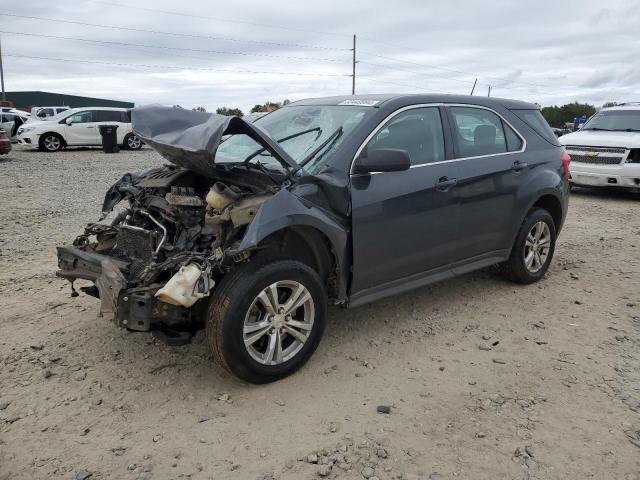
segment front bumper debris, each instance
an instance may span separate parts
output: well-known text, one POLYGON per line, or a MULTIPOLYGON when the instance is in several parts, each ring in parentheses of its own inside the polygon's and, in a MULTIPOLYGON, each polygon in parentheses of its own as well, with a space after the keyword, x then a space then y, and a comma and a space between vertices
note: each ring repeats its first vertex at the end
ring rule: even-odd
MULTIPOLYGON (((191 324, 192 316, 192 310, 187 308, 168 304, 158 300, 153 296, 162 285, 139 288, 129 288, 125 275, 128 271, 129 263, 109 256, 84 251, 73 246, 57 247, 59 269, 55 274, 72 282, 78 279, 89 280, 93 282, 97 288, 97 296, 101 299, 100 315, 109 319, 122 328, 138 331, 148 331, 156 329, 162 324, 164 328, 173 326, 178 328, 182 326, 191 324)), ((82 289, 87 293, 95 295, 95 290, 91 287, 82 289)))

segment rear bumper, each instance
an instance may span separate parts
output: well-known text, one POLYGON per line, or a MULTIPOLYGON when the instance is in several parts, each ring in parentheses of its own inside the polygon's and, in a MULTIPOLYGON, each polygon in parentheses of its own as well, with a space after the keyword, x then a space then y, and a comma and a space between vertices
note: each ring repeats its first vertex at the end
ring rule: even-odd
MULTIPOLYGON (((154 294, 162 286, 133 288, 129 288, 125 275, 128 271, 129 263, 109 256, 84 251, 73 246, 57 247, 59 269, 55 274, 72 282, 79 279, 92 281, 97 289, 97 295, 101 300, 100 315, 106 317, 122 328, 139 331, 147 331, 164 326, 190 325, 192 320, 192 309, 167 304, 156 299, 154 294)), ((91 292, 83 289, 87 293, 96 294, 95 289, 91 292)))
POLYGON ((633 163, 620 165, 594 165, 571 162, 571 183, 580 186, 607 187, 640 188, 640 164, 633 163))

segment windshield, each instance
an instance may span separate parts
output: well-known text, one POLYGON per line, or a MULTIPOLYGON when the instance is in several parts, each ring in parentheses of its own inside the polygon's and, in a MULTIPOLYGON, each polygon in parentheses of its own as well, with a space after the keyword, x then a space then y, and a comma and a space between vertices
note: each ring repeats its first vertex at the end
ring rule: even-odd
MULTIPOLYGON (((289 106, 273 112, 255 121, 255 125, 266 131, 300 165, 306 157, 311 156, 304 166, 306 172, 315 173, 326 163, 335 149, 362 120, 371 107, 337 106, 289 106)), ((242 162, 248 159, 253 162, 257 161, 270 168, 282 168, 280 163, 267 151, 263 151, 261 145, 244 134, 238 134, 229 138, 218 147, 216 154, 216 162, 242 162)))
POLYGON ((609 111, 601 111, 590 119, 584 126, 582 130, 595 130, 618 131, 640 131, 640 110, 611 110, 609 111))

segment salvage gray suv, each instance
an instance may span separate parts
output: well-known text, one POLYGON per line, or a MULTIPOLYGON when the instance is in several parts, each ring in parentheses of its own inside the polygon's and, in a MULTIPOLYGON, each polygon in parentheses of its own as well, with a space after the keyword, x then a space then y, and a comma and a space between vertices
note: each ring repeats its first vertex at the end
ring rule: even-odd
POLYGON ((352 307, 498 263, 510 279, 525 284, 537 281, 547 272, 568 207, 569 159, 535 105, 511 100, 463 96, 429 95, 379 95, 312 99, 295 102, 250 124, 239 118, 154 106, 132 110, 134 133, 172 164, 123 176, 106 194, 100 220, 112 215, 110 223, 90 223, 71 246, 58 247, 59 275, 73 282, 77 279, 93 281, 81 289, 101 299, 101 313, 126 329, 151 332, 171 344, 187 343, 196 330, 204 327, 210 352, 221 365, 243 379, 257 383, 270 382, 290 374, 303 365, 316 349, 325 328, 328 302, 352 307))

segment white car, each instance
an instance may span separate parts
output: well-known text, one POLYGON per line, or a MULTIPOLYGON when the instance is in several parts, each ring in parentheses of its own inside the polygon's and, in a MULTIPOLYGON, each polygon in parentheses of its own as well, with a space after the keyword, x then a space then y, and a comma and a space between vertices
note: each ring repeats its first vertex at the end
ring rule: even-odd
POLYGON ((608 186, 640 189, 640 101, 602 109, 589 119, 579 131, 561 136, 559 140, 571 158, 571 183, 580 186, 608 186))
POLYGON ((19 144, 37 147, 43 151, 53 152, 68 146, 102 146, 102 138, 98 127, 102 125, 117 125, 117 143, 126 149, 137 150, 141 148, 143 143, 132 131, 130 113, 126 108, 88 107, 67 110, 46 121, 30 122, 19 128, 17 138, 19 144))
POLYGON ((65 111, 71 110, 69 106, 55 106, 53 107, 32 107, 31 111, 31 115, 36 118, 43 120, 53 117, 65 111))
POLYGON ((3 107, 0 111, 0 128, 5 130, 8 137, 13 141, 15 141, 15 137, 19 128, 28 121, 30 120, 30 115, 29 113, 11 108, 3 107))

